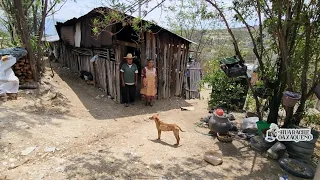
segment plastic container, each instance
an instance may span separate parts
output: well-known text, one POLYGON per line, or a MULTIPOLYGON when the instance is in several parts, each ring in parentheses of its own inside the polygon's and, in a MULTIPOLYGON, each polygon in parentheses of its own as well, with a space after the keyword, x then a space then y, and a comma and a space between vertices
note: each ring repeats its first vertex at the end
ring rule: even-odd
POLYGON ((223 155, 219 152, 213 151, 212 150, 207 152, 204 155, 204 160, 211 164, 215 166, 220 165, 223 163, 222 156, 223 155))
POLYGON ((269 129, 270 125, 270 124, 265 121, 259 121, 257 122, 256 122, 258 129, 259 136, 260 135, 264 134, 261 132, 264 130, 265 130, 269 129))
POLYGON ((232 125, 228 118, 225 116, 219 116, 214 112, 212 117, 210 118, 209 123, 209 127, 211 131, 219 133, 227 133, 232 127, 232 125))
POLYGON ((282 101, 284 106, 289 107, 294 107, 296 103, 300 100, 301 96, 299 93, 292 92, 286 91, 284 92, 283 93, 282 101))

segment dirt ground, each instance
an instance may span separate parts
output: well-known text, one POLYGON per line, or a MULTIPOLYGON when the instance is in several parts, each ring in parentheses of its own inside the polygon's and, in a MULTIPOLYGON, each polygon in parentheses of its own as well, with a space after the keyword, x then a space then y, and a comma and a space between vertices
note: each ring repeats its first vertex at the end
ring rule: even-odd
MULTIPOLYGON (((224 144, 212 137, 201 134, 195 131, 195 124, 202 117, 207 115, 206 102, 209 92, 203 91, 201 100, 186 100, 178 98, 157 101, 154 107, 145 107, 140 101, 134 106, 127 108, 120 104, 116 104, 97 88, 88 85, 75 74, 57 64, 54 65, 55 75, 52 79, 48 70, 39 90, 26 90, 20 91, 18 100, 2 103, 0 107, 0 179, 137 179, 224 179, 249 180, 267 179, 274 180, 287 173, 281 170, 277 162, 268 159, 263 155, 257 154, 251 149, 246 141, 236 139, 231 143, 224 144), (177 147, 173 146, 175 139, 172 132, 162 133, 162 141, 156 141, 157 133, 154 121, 148 120, 148 116, 158 112, 164 122, 177 123, 185 132, 181 133, 181 145, 177 147), (223 164, 219 166, 213 166, 203 161, 203 154, 209 150, 220 150, 223 155, 223 164), (181 111, 180 106, 194 106, 195 111, 181 111), (22 151, 29 147, 36 147, 33 151, 26 155, 21 155, 22 151), (45 152, 47 147, 55 147, 55 152, 45 152)), ((238 122, 243 118, 243 114, 235 114, 238 122)), ((209 129, 200 129, 198 130, 207 133, 209 129)), ((296 178, 289 176, 290 180, 296 178)))

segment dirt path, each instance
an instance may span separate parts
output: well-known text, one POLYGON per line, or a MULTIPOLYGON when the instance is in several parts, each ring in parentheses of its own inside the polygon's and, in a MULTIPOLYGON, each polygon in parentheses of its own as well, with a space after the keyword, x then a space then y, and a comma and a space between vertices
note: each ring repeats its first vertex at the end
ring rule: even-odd
MULTIPOLYGON (((52 80, 47 73, 38 97, 34 91, 21 91, 18 101, 11 101, 1 104, 0 111, 0 178, 15 179, 235 179, 239 180, 258 179, 278 179, 279 175, 285 174, 275 161, 271 161, 251 150, 246 141, 235 140, 230 144, 219 143, 215 138, 197 133, 194 129, 194 123, 198 122, 201 117, 207 115, 206 100, 193 100, 187 101, 177 98, 158 101, 154 107, 145 107, 139 102, 133 107, 125 108, 121 105, 116 104, 98 89, 87 85, 77 75, 56 64, 55 69, 56 74, 52 80), (162 133, 162 141, 156 141, 157 133, 154 122, 148 120, 148 117, 155 113, 159 113, 163 121, 176 123, 187 132, 181 133, 181 143, 180 147, 174 147, 175 140, 172 133, 162 133), (203 154, 209 150, 222 150, 224 163, 220 166, 212 166, 203 161, 203 154), (22 156, 20 152, 29 147, 36 147, 36 149, 26 156, 22 156), (180 106, 195 106, 195 111, 181 111, 180 106), (46 147, 56 147, 55 152, 45 152, 46 147)), ((201 96, 208 97, 208 92, 204 91, 201 96)), ((237 119, 242 119, 242 114, 236 114, 237 119)), ((199 129, 207 134, 208 129, 199 129)), ((290 176, 289 179, 297 179, 290 176)))

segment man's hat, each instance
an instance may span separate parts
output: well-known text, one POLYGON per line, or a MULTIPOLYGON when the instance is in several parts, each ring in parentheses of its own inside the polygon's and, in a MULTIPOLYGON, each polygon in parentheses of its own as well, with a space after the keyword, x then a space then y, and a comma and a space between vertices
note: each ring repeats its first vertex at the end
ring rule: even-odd
POLYGON ((134 56, 130 53, 128 53, 126 57, 123 58, 128 59, 132 59, 137 57, 134 56))

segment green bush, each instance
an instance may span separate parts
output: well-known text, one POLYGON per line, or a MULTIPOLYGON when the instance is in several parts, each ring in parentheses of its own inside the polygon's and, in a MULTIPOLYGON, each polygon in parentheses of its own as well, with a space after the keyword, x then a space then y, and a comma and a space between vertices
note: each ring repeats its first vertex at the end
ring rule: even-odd
POLYGON ((320 125, 320 114, 314 114, 310 115, 307 115, 304 119, 306 123, 307 127, 308 126, 312 124, 316 125, 320 125))
POLYGON ((306 100, 306 106, 307 110, 309 108, 314 108, 316 104, 316 100, 306 100))
POLYGON ((212 90, 208 104, 210 109, 211 108, 219 107, 231 109, 236 109, 236 104, 232 101, 236 100, 236 101, 241 99, 244 92, 244 88, 239 84, 236 83, 237 79, 238 78, 228 78, 222 70, 218 69, 214 69, 211 73, 206 74, 203 79, 203 83, 209 83, 212 88, 212 90))

